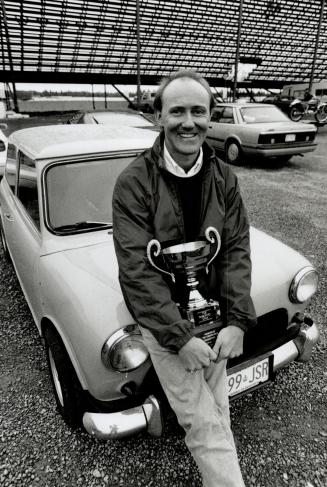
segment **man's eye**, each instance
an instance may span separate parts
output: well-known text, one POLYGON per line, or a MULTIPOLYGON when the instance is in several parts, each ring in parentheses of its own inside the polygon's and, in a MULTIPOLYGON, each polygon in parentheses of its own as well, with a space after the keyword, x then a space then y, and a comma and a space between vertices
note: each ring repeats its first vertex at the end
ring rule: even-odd
POLYGON ((174 115, 177 115, 181 114, 182 110, 177 108, 173 109, 169 112, 174 115))
POLYGON ((204 115, 206 114, 206 110, 201 108, 197 108, 193 110, 193 112, 194 114, 199 116, 200 115, 204 115))

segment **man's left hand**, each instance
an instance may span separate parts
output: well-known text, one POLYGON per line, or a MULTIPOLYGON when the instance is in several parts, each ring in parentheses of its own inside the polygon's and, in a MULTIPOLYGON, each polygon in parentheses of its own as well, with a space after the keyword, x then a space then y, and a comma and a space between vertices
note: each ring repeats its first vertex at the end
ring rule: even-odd
POLYGON ((217 354, 216 362, 218 362, 225 359, 239 357, 243 352, 243 347, 244 331, 238 327, 232 325, 224 328, 219 332, 216 342, 213 349, 217 354))

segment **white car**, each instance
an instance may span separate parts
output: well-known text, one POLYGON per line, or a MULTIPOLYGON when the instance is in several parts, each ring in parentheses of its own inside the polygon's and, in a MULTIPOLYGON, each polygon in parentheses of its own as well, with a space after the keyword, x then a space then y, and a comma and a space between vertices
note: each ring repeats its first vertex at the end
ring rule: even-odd
MULTIPOLYGON (((162 429, 160 390, 150 359, 137 325, 128 311, 119 286, 117 264, 113 242, 111 197, 117 174, 144 149, 152 146, 157 134, 152 131, 133 128, 115 128, 102 125, 58 125, 19 130, 9 137, 7 166, 0 187, 0 229, 4 253, 12 262, 40 335, 44 338, 50 374, 57 406, 67 423, 74 426, 82 423, 89 433, 103 439, 122 437, 143 430, 159 436, 162 429)), ((251 228, 251 247, 253 266, 252 296, 258 317, 258 325, 245 335, 244 354, 228 363, 230 397, 235 398, 273 380, 276 371, 294 360, 307 361, 318 338, 317 326, 303 311, 317 287, 317 273, 306 258, 263 232, 251 228)))
POLYGON ((285 162, 293 156, 312 151, 316 148, 315 138, 317 129, 313 124, 297 123, 292 121, 276 106, 269 104, 241 102, 243 103, 219 103, 213 111, 207 135, 208 142, 214 147, 224 153, 226 162, 236 165, 246 159, 278 159, 285 162))

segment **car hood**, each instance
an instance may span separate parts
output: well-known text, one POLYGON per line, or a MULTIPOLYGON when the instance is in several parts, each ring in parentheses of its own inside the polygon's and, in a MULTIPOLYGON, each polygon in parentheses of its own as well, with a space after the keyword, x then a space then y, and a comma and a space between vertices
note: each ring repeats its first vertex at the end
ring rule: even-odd
POLYGON ((316 132, 317 130, 314 125, 305 123, 294 122, 291 121, 279 122, 259 123, 243 124, 248 128, 255 131, 265 132, 263 133, 270 132, 300 132, 307 131, 316 132))
MULTIPOLYGON (((251 228, 250 236, 251 240, 252 280, 252 296, 257 313, 259 315, 280 307, 292 306, 288 299, 288 292, 290 284, 295 274, 301 269, 310 264, 308 260, 300 254, 281 242, 261 231, 251 228)), ((117 304, 122 302, 121 288, 118 279, 118 267, 112 237, 107 240, 88 246, 63 250, 43 256, 43 264, 54 274, 59 274, 61 280, 74 281, 79 287, 79 292, 84 296, 88 293, 109 298, 117 304)))

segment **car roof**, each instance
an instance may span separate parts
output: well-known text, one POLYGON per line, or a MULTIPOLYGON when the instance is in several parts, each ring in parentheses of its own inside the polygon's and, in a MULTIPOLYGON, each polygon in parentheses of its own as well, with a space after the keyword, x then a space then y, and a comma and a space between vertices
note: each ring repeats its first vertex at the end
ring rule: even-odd
POLYGON ((23 129, 12 133, 9 138, 9 143, 15 144, 20 150, 33 159, 43 159, 74 156, 83 155, 93 153, 99 153, 134 150, 142 150, 151 147, 158 133, 150 130, 121 126, 91 125, 87 124, 75 125, 66 125, 53 125, 29 128, 23 129))
POLYGON ((88 111, 90 112, 85 112, 84 117, 93 118, 95 122, 102 124, 110 125, 120 124, 126 126, 139 128, 144 127, 153 127, 154 123, 149 120, 145 117, 137 113, 118 112, 100 111, 88 111))
POLYGON ((266 106, 270 108, 273 106, 269 104, 268 104, 253 102, 228 102, 224 103, 220 102, 216 104, 216 107, 223 106, 237 107, 239 108, 248 107, 252 108, 255 107, 259 107, 261 108, 266 106))

